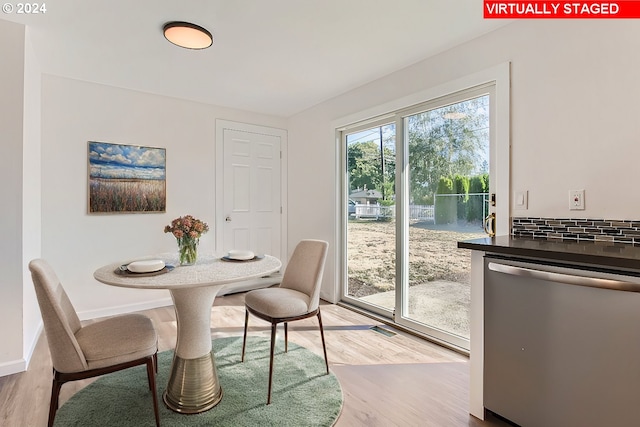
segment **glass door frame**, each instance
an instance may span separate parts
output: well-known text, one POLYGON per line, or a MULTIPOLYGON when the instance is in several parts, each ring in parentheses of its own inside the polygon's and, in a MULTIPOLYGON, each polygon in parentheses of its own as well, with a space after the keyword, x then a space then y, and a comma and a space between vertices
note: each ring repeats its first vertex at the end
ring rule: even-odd
MULTIPOLYGON (((347 233, 348 215, 349 184, 347 173, 347 160, 345 155, 347 147, 347 135, 355 133, 373 128, 385 126, 396 122, 396 114, 392 114, 357 123, 353 126, 346 127, 336 132, 337 137, 340 142, 341 152, 340 158, 342 183, 341 219, 340 223, 343 237, 337 241, 342 241, 342 255, 341 269, 343 276, 341 283, 348 283, 347 249, 348 237, 347 233)), ((375 314, 394 321, 395 309, 389 310, 383 307, 365 303, 357 298, 347 295, 347 285, 341 287, 340 292, 340 300, 347 302, 352 305, 366 310, 375 314)), ((396 127, 396 140, 399 131, 396 127)), ((396 175, 398 168, 396 159, 396 175)), ((396 236, 396 246, 398 240, 396 236)))
MULTIPOLYGON (((337 299, 380 316, 388 318, 393 322, 410 329, 415 330, 415 325, 402 319, 396 312, 403 302, 396 302, 396 311, 380 310, 346 295, 346 286, 348 282, 347 253, 348 178, 346 172, 346 142, 345 131, 350 133, 357 128, 375 127, 379 122, 389 123, 395 121, 396 127, 396 217, 404 217, 408 204, 408 174, 405 170, 409 165, 403 145, 398 142, 399 137, 404 140, 404 121, 402 112, 464 90, 485 85, 494 85, 495 91, 490 118, 492 127, 491 138, 495 138, 490 151, 490 181, 493 185, 490 191, 496 194, 497 205, 489 210, 496 214, 496 235, 508 235, 510 231, 510 81, 510 63, 506 62, 475 73, 344 118, 333 122, 332 127, 335 133, 338 200, 338 208, 336 212, 336 281, 339 285, 335 291, 337 299), (398 188, 402 181, 402 188, 398 188)), ((431 339, 444 345, 466 351, 477 341, 481 348, 483 330, 482 319, 483 313, 482 302, 484 297, 482 287, 474 277, 481 277, 481 272, 472 273, 470 342, 455 344, 432 335, 427 334, 426 338, 431 339)), ((408 268, 401 268, 408 256, 408 229, 404 224, 396 230, 396 283, 407 283, 408 268)), ((396 292, 396 299, 402 299, 402 292, 396 292)), ((416 330, 420 335, 425 333, 420 330, 416 330)))
POLYGON ((422 103, 420 105, 399 111, 396 116, 396 159, 397 163, 396 178, 396 300, 394 321, 398 324, 463 350, 469 350, 470 344, 468 339, 416 321, 409 317, 409 255, 410 249, 409 224, 407 212, 409 204, 409 193, 410 189, 409 172, 408 132, 405 125, 408 117, 427 111, 444 107, 478 97, 489 95, 489 119, 490 123, 489 144, 490 163, 489 168, 489 193, 495 192, 496 184, 492 179, 492 169, 497 166, 492 163, 491 154, 496 150, 495 127, 495 82, 485 84, 470 88, 422 103))

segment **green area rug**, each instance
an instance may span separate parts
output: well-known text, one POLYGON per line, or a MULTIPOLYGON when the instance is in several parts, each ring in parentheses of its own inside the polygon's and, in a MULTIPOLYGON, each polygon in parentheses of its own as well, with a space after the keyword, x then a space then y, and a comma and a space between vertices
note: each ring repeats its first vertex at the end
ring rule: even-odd
MULTIPOLYGON (((289 343, 289 352, 284 354, 284 342, 277 341, 274 369, 272 403, 266 406, 269 362, 269 339, 248 336, 245 363, 240 362, 242 337, 229 337, 212 340, 220 382, 223 392, 222 401, 214 408, 201 414, 189 415, 175 413, 164 406, 161 396, 167 383, 173 351, 159 352, 158 388, 161 425, 165 427, 189 426, 332 426, 341 412, 343 399, 341 387, 333 373, 327 375, 323 357, 293 343, 289 343)), ((78 392, 58 410, 55 422, 56 427, 69 426, 155 426, 155 421, 145 366, 141 366, 106 375, 78 392)))

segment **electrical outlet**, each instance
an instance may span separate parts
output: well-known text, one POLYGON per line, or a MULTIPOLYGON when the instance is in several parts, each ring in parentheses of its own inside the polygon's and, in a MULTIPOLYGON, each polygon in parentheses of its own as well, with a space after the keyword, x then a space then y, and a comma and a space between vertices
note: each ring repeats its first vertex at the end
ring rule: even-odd
POLYGON ((585 210, 585 203, 584 199, 585 195, 585 190, 569 190, 569 201, 570 205, 569 210, 585 210))

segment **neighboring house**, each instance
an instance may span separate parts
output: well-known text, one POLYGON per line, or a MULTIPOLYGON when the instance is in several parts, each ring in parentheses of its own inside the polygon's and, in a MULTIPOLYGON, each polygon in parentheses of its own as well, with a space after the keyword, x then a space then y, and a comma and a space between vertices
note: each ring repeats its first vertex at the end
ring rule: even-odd
POLYGON ((393 215, 393 209, 381 206, 379 202, 383 198, 381 193, 376 190, 370 190, 364 189, 351 193, 349 199, 349 216, 357 219, 364 218, 371 218, 376 219, 392 217, 393 215))
POLYGON ((377 190, 369 190, 366 189, 362 190, 358 190, 350 194, 349 198, 359 204, 369 205, 378 203, 378 201, 382 199, 382 194, 377 190))

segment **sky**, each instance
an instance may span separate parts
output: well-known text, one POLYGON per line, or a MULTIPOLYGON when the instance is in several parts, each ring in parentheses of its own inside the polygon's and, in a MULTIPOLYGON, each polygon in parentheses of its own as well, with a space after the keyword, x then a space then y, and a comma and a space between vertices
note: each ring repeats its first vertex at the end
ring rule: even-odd
POLYGON ((89 154, 90 176, 94 178, 127 178, 150 179, 165 179, 166 159, 166 150, 161 148, 144 147, 128 145, 114 144, 99 142, 89 142, 89 154))

